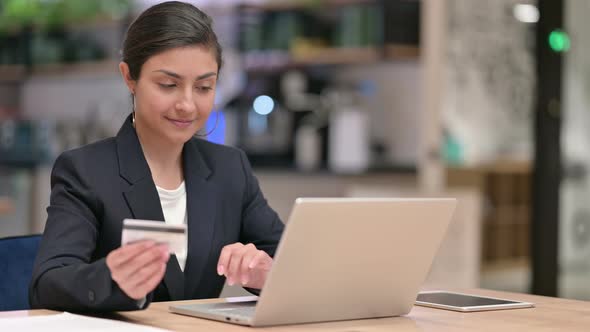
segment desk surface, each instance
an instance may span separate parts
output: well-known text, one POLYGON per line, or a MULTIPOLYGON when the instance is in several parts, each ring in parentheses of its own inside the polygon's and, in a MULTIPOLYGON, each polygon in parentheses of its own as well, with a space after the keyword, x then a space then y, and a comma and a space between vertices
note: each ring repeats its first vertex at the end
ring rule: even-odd
MULTIPOLYGON (((316 324, 306 324, 265 328, 264 331, 346 331, 350 332, 391 331, 483 331, 589 331, 590 323, 590 302, 569 300, 521 294, 500 292, 479 289, 467 291, 470 293, 507 298, 517 300, 534 302, 537 308, 467 313, 463 313, 415 306, 409 315, 400 317, 336 322, 316 324)), ((168 307, 172 302, 152 303, 147 310, 142 311, 114 313, 104 317, 158 327, 176 331, 252 331, 254 329, 240 326, 168 313, 168 307)), ((0 312, 0 318, 51 314, 56 312, 46 310, 0 312)), ((193 303, 198 301, 182 301, 186 303, 193 303)), ((207 301, 222 301, 216 299, 207 301)))

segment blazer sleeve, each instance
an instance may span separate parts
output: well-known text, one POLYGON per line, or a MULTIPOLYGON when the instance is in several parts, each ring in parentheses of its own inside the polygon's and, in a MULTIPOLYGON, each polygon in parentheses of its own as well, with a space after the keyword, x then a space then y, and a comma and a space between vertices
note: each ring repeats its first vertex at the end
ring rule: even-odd
POLYGON ((284 228, 284 225, 277 214, 268 204, 260 189, 258 182, 252 171, 251 166, 244 152, 240 150, 240 156, 246 181, 242 211, 241 243, 253 243, 259 250, 263 250, 273 257, 284 228))
MULTIPOLYGON (((128 297, 112 279, 105 258, 92 261, 100 226, 98 216, 102 208, 82 172, 83 165, 76 165, 75 161, 68 153, 64 153, 55 162, 51 177, 51 195, 46 226, 34 266, 32 278, 29 288, 29 300, 32 308, 43 308, 70 311, 119 311, 140 309, 139 302, 128 297)), ((151 293, 143 305, 143 308, 151 301, 151 293)))

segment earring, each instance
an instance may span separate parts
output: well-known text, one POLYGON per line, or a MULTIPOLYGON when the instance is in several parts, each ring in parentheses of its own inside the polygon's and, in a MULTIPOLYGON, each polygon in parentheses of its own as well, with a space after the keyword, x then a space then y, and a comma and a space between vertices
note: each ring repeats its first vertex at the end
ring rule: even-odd
POLYGON ((133 102, 132 108, 133 106, 132 115, 132 124, 135 129, 135 124, 136 120, 135 115, 136 107, 135 96, 136 95, 132 94, 132 104, 133 102))

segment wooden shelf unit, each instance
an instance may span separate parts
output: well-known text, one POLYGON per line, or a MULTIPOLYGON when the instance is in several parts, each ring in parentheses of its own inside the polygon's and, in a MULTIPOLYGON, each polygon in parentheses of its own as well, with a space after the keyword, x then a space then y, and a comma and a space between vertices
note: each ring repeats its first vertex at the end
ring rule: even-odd
POLYGON ((26 76, 26 67, 23 65, 0 65, 0 83, 17 83, 23 80, 26 76))
POLYGON ((385 52, 376 47, 354 48, 321 48, 305 54, 291 56, 284 54, 291 59, 278 65, 268 64, 268 62, 258 61, 264 65, 246 65, 246 70, 250 72, 255 71, 272 71, 311 66, 336 65, 347 65, 370 64, 376 63, 382 61, 391 61, 418 60, 420 52, 418 46, 406 45, 397 45, 391 44, 386 46, 385 52))
POLYGON ((491 263, 502 261, 517 260, 530 257, 530 229, 532 196, 531 198, 532 172, 530 162, 522 161, 499 160, 491 163, 469 167, 447 167, 447 184, 451 187, 472 187, 477 189, 481 192, 485 202, 485 207, 482 231, 482 262, 491 263))
POLYGON ((420 53, 420 48, 415 45, 393 44, 386 44, 384 48, 385 48, 385 57, 387 60, 391 60, 395 61, 400 60, 415 60, 419 59, 420 53))
POLYGON ((114 72, 113 73, 118 72, 118 68, 119 62, 115 60, 105 60, 101 61, 97 61, 73 63, 67 63, 47 64, 34 66, 32 70, 32 76, 56 76, 78 74, 97 74, 114 72))
POLYGON ((377 61, 379 58, 379 52, 377 48, 371 47, 364 48, 330 48, 318 49, 307 54, 297 55, 293 56, 293 63, 296 65, 317 65, 346 64, 365 63, 377 61))
POLYGON ((241 20, 238 26, 246 32, 238 37, 247 71, 276 71, 308 66, 369 64, 387 61, 397 61, 418 60, 420 55, 419 40, 414 40, 415 32, 412 27, 414 10, 403 7, 390 7, 391 3, 380 0, 349 0, 297 1, 293 0, 239 5, 236 13, 241 20), (282 39, 267 31, 276 31, 278 22, 285 17, 286 22, 278 27, 289 26, 282 39), (392 11, 400 15, 410 13, 408 21, 401 20, 388 14, 392 11), (311 25, 318 24, 317 31, 307 28, 311 25), (332 24, 335 30, 320 28, 332 24))
POLYGON ((53 76, 74 75, 96 74, 109 73, 114 73, 118 72, 118 68, 119 62, 115 60, 106 60, 102 61, 97 61, 74 63, 62 63, 35 65, 28 73, 25 65, 0 65, 0 83, 7 82, 19 83, 28 78, 33 77, 53 76))

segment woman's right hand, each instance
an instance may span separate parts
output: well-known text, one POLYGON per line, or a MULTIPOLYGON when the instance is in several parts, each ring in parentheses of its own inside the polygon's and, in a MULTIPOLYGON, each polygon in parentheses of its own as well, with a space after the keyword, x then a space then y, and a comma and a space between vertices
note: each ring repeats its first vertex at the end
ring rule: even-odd
POLYGON ((153 241, 140 241, 135 243, 125 245, 109 253, 106 258, 106 263, 111 273, 112 278, 126 295, 135 300, 140 300, 146 297, 148 293, 155 289, 162 279, 165 273, 167 263, 169 256, 168 245, 158 245, 153 241))

